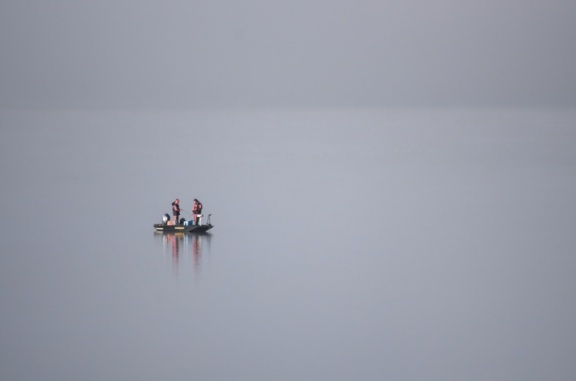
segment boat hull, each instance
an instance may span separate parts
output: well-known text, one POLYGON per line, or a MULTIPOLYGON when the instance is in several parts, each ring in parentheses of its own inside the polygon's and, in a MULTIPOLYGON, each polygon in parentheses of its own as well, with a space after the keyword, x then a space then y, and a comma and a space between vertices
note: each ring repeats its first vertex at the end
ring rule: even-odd
POLYGON ((157 224, 153 224, 156 231, 168 233, 203 233, 209 231, 213 226, 212 224, 198 225, 175 225, 157 224))

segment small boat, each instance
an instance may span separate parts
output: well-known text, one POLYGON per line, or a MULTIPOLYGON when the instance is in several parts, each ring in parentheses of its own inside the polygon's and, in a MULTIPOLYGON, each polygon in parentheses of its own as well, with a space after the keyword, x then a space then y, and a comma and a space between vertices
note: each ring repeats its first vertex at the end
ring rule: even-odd
POLYGON ((188 221, 181 219, 179 225, 170 224, 170 217, 167 213, 163 217, 163 223, 157 224, 153 224, 156 231, 168 233, 204 233, 210 230, 213 226, 210 221, 211 214, 208 215, 207 223, 202 225, 202 215, 199 215, 199 220, 197 225, 193 223, 193 221, 188 221))

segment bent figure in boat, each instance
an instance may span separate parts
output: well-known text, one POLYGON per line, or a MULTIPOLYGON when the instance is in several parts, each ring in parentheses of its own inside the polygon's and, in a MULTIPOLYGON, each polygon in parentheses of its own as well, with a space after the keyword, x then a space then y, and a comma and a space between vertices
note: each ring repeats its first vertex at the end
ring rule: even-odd
POLYGON ((160 224, 154 224, 155 231, 175 233, 174 232, 198 233, 202 233, 206 232, 214 226, 210 223, 211 214, 208 215, 206 223, 202 225, 202 214, 197 215, 195 220, 186 220, 183 218, 180 219, 177 224, 174 221, 173 222, 168 214, 164 214, 163 218, 163 222, 160 224))

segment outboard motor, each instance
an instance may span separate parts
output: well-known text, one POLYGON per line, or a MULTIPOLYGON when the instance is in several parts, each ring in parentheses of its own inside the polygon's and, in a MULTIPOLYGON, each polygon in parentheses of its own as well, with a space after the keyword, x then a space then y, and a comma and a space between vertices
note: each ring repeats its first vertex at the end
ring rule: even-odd
POLYGON ((162 220, 164 225, 166 225, 169 220, 170 222, 170 216, 169 214, 165 214, 164 213, 163 218, 162 220))

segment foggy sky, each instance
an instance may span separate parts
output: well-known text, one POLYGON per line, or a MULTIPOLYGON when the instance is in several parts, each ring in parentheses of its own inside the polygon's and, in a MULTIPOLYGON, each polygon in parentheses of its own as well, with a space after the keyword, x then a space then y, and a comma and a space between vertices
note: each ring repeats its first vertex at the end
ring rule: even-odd
POLYGON ((312 0, 271 1, 109 0, 90 1, 54 0, 0 0, 0 108, 22 107, 279 107, 480 106, 575 106, 576 99, 576 2, 569 0, 489 0, 480 2, 468 0, 366 0, 344 1, 312 0))

